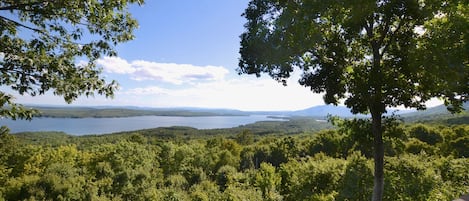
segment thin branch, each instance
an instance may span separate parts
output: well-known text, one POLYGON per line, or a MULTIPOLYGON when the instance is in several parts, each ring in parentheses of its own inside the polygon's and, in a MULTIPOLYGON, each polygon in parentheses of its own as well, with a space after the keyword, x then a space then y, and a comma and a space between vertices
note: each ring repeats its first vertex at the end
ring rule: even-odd
MULTIPOLYGON (((42 30, 32 27, 28 26, 10 19, 6 18, 7 17, 0 16, 0 19, 2 19, 8 23, 11 23, 15 25, 16 26, 23 27, 41 34, 43 34, 51 39, 56 40, 65 41, 64 38, 56 36, 54 36, 45 32, 42 30)), ((71 42, 78 45, 88 45, 85 43, 81 43, 74 41, 76 42, 69 41, 71 42)))
POLYGON ((11 23, 18 27, 18 26, 21 27, 26 28, 33 31, 41 33, 45 33, 42 30, 32 27, 26 25, 10 19, 2 16, 0 16, 0 19, 2 19, 7 22, 11 23))
POLYGON ((0 7, 0 10, 21 10, 27 6, 31 6, 43 4, 48 2, 47 1, 43 1, 41 2, 25 3, 13 5, 6 6, 4 7, 0 7))
MULTIPOLYGON (((383 50, 380 54, 380 56, 383 56, 385 52, 386 52, 395 36, 402 26, 403 26, 404 22, 404 17, 402 17, 402 19, 401 17, 398 25, 396 29, 391 34, 389 40, 390 42, 387 43, 383 49, 383 50)), ((384 37, 383 40, 384 42, 384 37)))
POLYGON ((91 26, 91 24, 87 21, 86 20, 84 21, 77 22, 74 24, 78 25, 87 26, 91 26))
POLYGON ((381 31, 381 37, 379 41, 379 45, 382 45, 387 35, 388 29, 389 31, 390 23, 391 20, 386 20, 388 21, 385 21, 383 28, 381 31))
POLYGON ((371 38, 373 37, 373 25, 370 21, 366 20, 365 29, 368 37, 371 38))

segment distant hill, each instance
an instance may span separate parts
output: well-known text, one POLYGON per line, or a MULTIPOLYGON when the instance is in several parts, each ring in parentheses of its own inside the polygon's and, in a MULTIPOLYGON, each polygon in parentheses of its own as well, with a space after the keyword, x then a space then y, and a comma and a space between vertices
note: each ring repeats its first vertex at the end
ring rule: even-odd
POLYGON ((289 113, 290 115, 295 116, 303 116, 322 117, 327 117, 328 115, 344 117, 363 117, 366 115, 355 115, 351 113, 349 108, 342 106, 324 105, 320 105, 322 106, 317 106, 308 108, 303 110, 300 110, 289 113))
POLYGON ((366 115, 353 115, 348 108, 342 106, 322 105, 309 108, 303 110, 291 111, 245 111, 230 109, 221 109, 201 108, 185 107, 163 108, 140 107, 128 106, 99 106, 93 107, 89 106, 85 107, 75 106, 29 106, 40 111, 39 117, 64 118, 78 118, 93 117, 97 118, 114 117, 124 117, 149 115, 162 116, 234 116, 257 115, 288 116, 300 116, 321 118, 323 119, 329 115, 344 117, 363 117, 366 115))
POLYGON ((459 114, 451 114, 447 109, 446 105, 441 105, 429 108, 425 110, 417 111, 401 115, 405 122, 417 122, 432 123, 455 124, 469 124, 469 101, 462 105, 465 110, 459 114))
MULTIPOLYGON (((322 106, 318 106, 307 108, 307 109, 290 112, 289 114, 293 116, 302 116, 323 117, 327 117, 328 115, 337 116, 345 118, 349 118, 358 117, 358 118, 369 117, 369 115, 361 114, 353 114, 350 109, 344 106, 324 105, 320 105, 322 106)), ((388 113, 386 114, 391 114, 393 113, 398 114, 402 114, 407 113, 410 111, 406 110, 388 109, 388 113)))
POLYGON ((221 109, 201 108, 185 107, 163 108, 124 106, 120 107, 116 106, 95 106, 97 107, 88 106, 84 107, 80 106, 28 106, 37 109, 40 113, 36 116, 40 117, 61 118, 83 118, 90 117, 99 118, 120 117, 143 116, 234 116, 257 115, 288 116, 299 116, 312 117, 324 119, 329 115, 337 116, 346 118, 353 117, 365 117, 365 115, 355 115, 350 112, 350 109, 343 106, 322 105, 309 108, 303 110, 291 111, 245 111, 230 109, 221 109))
POLYGON ((44 106, 32 106, 32 108, 36 109, 40 112, 35 116, 39 117, 60 118, 85 118, 89 117, 98 118, 126 117, 139 116, 238 116, 249 115, 248 113, 237 110, 211 109, 199 109, 177 108, 149 108, 127 107, 102 107, 104 106, 96 107, 66 107, 44 106))
MULTIPOLYGON (((328 115, 337 116, 344 118, 351 118, 356 117, 360 118, 367 117, 370 115, 359 114, 355 115, 350 112, 350 109, 344 106, 321 105, 308 108, 302 110, 290 111, 245 111, 230 109, 195 108, 191 107, 159 108, 126 106, 122 107, 111 106, 81 107, 71 106, 67 107, 59 106, 30 106, 40 111, 40 117, 65 118, 77 118, 94 117, 98 118, 105 117, 115 117, 148 116, 234 116, 257 115, 288 116, 296 116, 313 117, 317 119, 325 119, 328 115)), ((406 122, 427 122, 445 119, 460 118, 452 121, 465 122, 469 117, 469 103, 465 103, 463 107, 467 110, 462 114, 454 115, 447 111, 446 107, 442 105, 430 108, 422 111, 400 110, 388 109, 387 115, 394 114, 400 115, 406 122)))
MULTIPOLYGON (((416 111, 411 113, 406 114, 406 116, 423 115, 427 115, 444 114, 450 114, 450 113, 445 105, 439 105, 437 106, 428 108, 425 110, 416 111)), ((466 111, 469 110, 469 102, 463 104, 463 107, 466 111)))

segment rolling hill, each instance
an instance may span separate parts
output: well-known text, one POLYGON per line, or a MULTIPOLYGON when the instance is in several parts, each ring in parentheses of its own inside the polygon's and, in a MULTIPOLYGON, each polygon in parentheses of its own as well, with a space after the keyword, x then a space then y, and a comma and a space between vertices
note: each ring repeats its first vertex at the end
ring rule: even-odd
MULTIPOLYGON (((62 118, 81 118, 92 117, 97 118, 120 117, 143 116, 235 116, 258 115, 287 116, 291 117, 296 116, 313 117, 317 119, 324 119, 330 115, 345 118, 352 118, 356 117, 363 118, 368 115, 360 114, 355 115, 350 112, 350 109, 344 106, 320 105, 301 110, 291 111, 245 111, 230 109, 193 108, 189 107, 163 108, 137 107, 122 107, 108 106, 86 107, 31 106, 29 106, 40 111, 39 117, 62 118)), ((397 114, 406 122, 430 122, 443 121, 469 123, 469 103, 464 103, 465 110, 460 114, 450 114, 444 105, 433 107, 422 111, 400 110, 389 109, 387 114, 397 114)))

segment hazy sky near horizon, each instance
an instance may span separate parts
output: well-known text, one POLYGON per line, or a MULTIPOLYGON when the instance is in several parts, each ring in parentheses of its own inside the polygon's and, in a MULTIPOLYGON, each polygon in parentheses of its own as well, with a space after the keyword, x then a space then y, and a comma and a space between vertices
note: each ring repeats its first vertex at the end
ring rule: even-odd
MULTIPOLYGON (((293 74, 286 87, 272 79, 267 74, 257 78, 253 75, 238 75, 236 69, 238 65, 240 41, 239 37, 244 31, 244 24, 246 20, 241 15, 248 4, 249 0, 225 0, 221 1, 205 0, 192 1, 182 0, 147 0, 143 6, 132 5, 129 10, 139 22, 140 27, 135 32, 135 40, 117 45, 118 57, 105 57, 98 60, 98 66, 103 69, 103 74, 107 79, 119 81, 120 89, 112 100, 99 96, 79 99, 71 104, 77 106, 129 106, 152 107, 188 107, 225 108, 245 110, 296 110, 324 104, 322 95, 312 93, 309 89, 298 84, 299 72, 293 74)), ((34 97, 24 96, 16 96, 17 103, 28 104, 66 105, 62 98, 48 94, 34 97)))
MULTIPOLYGON (((135 40, 117 45, 118 57, 102 57, 98 62, 98 66, 103 68, 103 75, 110 80, 114 79, 120 83, 120 89, 113 100, 98 96, 89 98, 80 98, 71 105, 101 105, 155 107, 189 107, 226 108, 246 110, 295 110, 323 104, 322 95, 314 94, 307 88, 303 87, 298 84, 299 73, 295 74, 289 82, 287 87, 273 80, 267 75, 257 78, 253 75, 239 75, 236 71, 239 55, 240 40, 239 36, 243 33, 246 20, 241 15, 248 4, 248 0, 226 0, 222 1, 204 0, 193 1, 181 0, 147 0, 143 6, 132 5, 129 10, 139 22, 140 27, 135 32, 135 40)), ((17 96, 17 101, 26 104, 38 104, 61 105, 66 104, 61 97, 56 97, 49 93, 42 96, 31 97, 27 96, 17 96)))

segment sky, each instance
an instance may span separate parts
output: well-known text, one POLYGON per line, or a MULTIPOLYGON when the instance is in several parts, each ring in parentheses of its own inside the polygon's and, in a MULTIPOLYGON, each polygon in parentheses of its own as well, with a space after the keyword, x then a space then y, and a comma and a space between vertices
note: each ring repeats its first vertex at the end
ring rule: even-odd
MULTIPOLYGON (((322 94, 315 94, 297 83, 301 72, 294 72, 289 80, 286 87, 272 79, 267 74, 257 78, 253 75, 239 75, 236 71, 238 65, 240 41, 239 37, 244 31, 244 25, 246 21, 241 15, 248 4, 248 0, 225 0, 221 1, 207 0, 147 0, 143 6, 134 5, 128 9, 139 23, 140 27, 135 32, 135 40, 117 45, 118 57, 104 57, 98 60, 97 65, 103 69, 103 75, 106 79, 119 81, 120 87, 113 99, 107 99, 101 96, 91 97, 80 97, 71 106, 127 106, 150 107, 191 107, 236 109, 248 111, 268 110, 272 111, 291 110, 298 110, 324 104, 322 94)), ((48 93, 42 96, 17 96, 15 101, 25 104, 67 105, 62 98, 48 93)), ((429 104, 431 106, 438 103, 437 101, 429 104)))
MULTIPOLYGON (((240 41, 239 37, 244 31, 244 24, 246 20, 241 15, 248 4, 248 0, 225 0, 221 1, 205 0, 192 1, 188 0, 147 0, 143 6, 131 6, 129 10, 139 23, 139 29, 135 30, 135 40, 117 45, 118 57, 104 57, 98 60, 97 65, 103 69, 103 75, 106 79, 118 81, 120 88, 113 99, 107 99, 100 96, 80 98, 71 104, 75 106, 128 106, 151 107, 192 107, 237 109, 249 111, 258 110, 297 110, 323 104, 322 95, 314 94, 308 89, 298 84, 299 73, 293 74, 286 87, 272 79, 267 74, 257 78, 253 75, 238 75, 236 69, 238 65, 240 41)), ((66 105, 62 98, 48 94, 41 96, 16 96, 17 103, 29 104, 66 105)))

